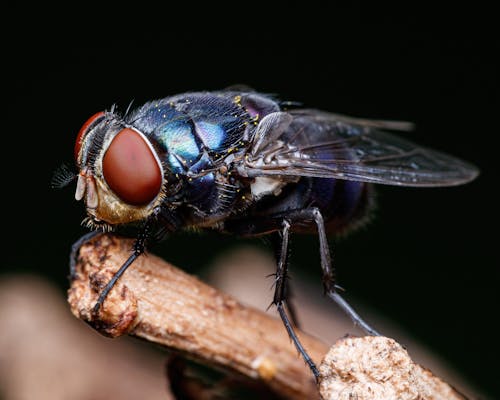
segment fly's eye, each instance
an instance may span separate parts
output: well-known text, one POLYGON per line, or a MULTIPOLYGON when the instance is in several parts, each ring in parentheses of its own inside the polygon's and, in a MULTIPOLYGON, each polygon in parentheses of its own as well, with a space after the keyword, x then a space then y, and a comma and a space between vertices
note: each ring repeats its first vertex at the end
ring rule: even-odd
POLYGON ((98 112, 90 117, 83 125, 80 129, 77 136, 74 149, 74 155, 76 161, 82 145, 82 143, 84 136, 91 126, 93 125, 105 115, 105 113, 103 112, 98 112))
POLYGON ((143 205, 148 203, 156 197, 160 191, 162 180, 161 169, 151 149, 140 134, 132 129, 128 128, 124 128, 116 135, 110 144, 103 158, 103 164, 102 164, 104 179, 115 194, 127 203, 134 205, 143 205))

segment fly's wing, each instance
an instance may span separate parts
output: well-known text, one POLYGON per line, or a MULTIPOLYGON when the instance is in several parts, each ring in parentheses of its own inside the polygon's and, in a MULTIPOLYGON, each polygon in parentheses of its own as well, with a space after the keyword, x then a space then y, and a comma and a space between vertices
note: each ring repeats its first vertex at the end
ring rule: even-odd
POLYGON ((475 166, 454 157, 435 150, 425 148, 384 130, 404 130, 411 129, 411 124, 400 122, 364 120, 313 110, 294 110, 288 113, 292 116, 289 126, 276 128, 282 131, 277 133, 270 128, 255 141, 258 151, 251 149, 240 172, 249 177, 272 175, 291 176, 304 176, 343 179, 401 186, 449 186, 462 184, 474 179, 480 173, 475 166))

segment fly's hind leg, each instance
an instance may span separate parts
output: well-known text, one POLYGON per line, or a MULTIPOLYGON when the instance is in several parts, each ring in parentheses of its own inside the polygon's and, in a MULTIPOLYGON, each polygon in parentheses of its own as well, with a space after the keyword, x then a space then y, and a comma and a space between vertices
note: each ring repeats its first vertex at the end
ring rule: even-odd
POLYGON ((279 251, 279 257, 275 280, 275 291, 273 301, 273 303, 276 307, 286 329, 297 350, 301 355, 317 379, 319 376, 319 372, 315 364, 302 345, 295 332, 291 322, 288 316, 285 308, 286 302, 286 281, 288 265, 288 245, 290 226, 290 222, 285 219, 282 224, 281 235, 281 245, 279 251))
POLYGON ((323 283, 325 294, 329 297, 350 317, 353 322, 361 328, 368 334, 374 336, 380 336, 380 334, 366 322, 361 317, 336 290, 334 271, 332 267, 331 258, 324 222, 321 212, 316 208, 312 208, 294 212, 290 217, 294 220, 312 220, 316 223, 320 245, 320 251, 321 265, 323 273, 323 283))

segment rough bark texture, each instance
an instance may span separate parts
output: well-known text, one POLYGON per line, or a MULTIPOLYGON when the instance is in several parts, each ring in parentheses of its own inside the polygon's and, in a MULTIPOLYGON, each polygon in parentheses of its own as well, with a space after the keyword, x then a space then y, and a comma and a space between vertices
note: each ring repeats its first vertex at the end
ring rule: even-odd
POLYGON ((464 400, 465 398, 449 385, 434 375, 428 370, 413 362, 401 345, 389 338, 368 336, 359 338, 345 338, 339 341, 333 346, 325 357, 320 367, 321 378, 319 385, 322 398, 326 400, 366 400, 370 399, 381 400, 464 400))
MULTIPOLYGON (((310 371, 300 357, 287 335, 281 321, 261 311, 241 304, 233 298, 220 292, 153 255, 141 256, 127 271, 110 293, 98 315, 92 315, 92 309, 100 291, 129 255, 133 242, 110 235, 100 235, 81 247, 77 265, 77 274, 70 287, 68 300, 74 315, 84 320, 103 334, 112 337, 128 334, 165 346, 169 349, 212 366, 244 375, 250 379, 262 381, 286 399, 320 399, 318 388, 310 371)), ((322 378, 318 384, 323 399, 460 399, 464 398, 444 382, 411 361, 407 353, 391 339, 368 337, 364 338, 347 338, 338 342, 327 355, 321 367, 322 378)), ((299 338, 318 366, 328 350, 327 345, 319 340, 299 331, 299 338)))
MULTIPOLYGON (((73 281, 69 293, 69 301, 73 314, 89 323, 103 334, 113 337, 129 334, 157 343, 214 366, 233 370, 254 379, 265 380, 275 391, 293 399, 318 398, 316 385, 312 375, 290 341, 280 320, 270 317, 261 311, 244 306, 231 297, 219 292, 193 277, 150 254, 140 258, 130 267, 111 292, 98 316, 92 316, 92 310, 100 290, 129 255, 133 241, 119 239, 109 235, 101 235, 80 248, 77 276, 73 281)), ((327 345, 301 332, 301 339, 315 361, 319 362, 328 349, 327 345)))

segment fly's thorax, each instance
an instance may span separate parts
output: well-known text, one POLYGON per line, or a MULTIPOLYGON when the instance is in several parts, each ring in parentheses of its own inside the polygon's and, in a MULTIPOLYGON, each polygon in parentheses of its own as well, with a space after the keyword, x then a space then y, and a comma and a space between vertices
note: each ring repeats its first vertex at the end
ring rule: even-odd
POLYGON ((76 161, 80 169, 75 197, 77 200, 84 199, 87 213, 93 223, 113 225, 129 223, 147 218, 162 201, 165 182, 162 165, 154 149, 149 140, 142 132, 125 124, 112 114, 108 113, 96 124, 91 124, 89 130, 81 135, 81 141, 75 148, 76 161))
POLYGON ((273 100, 259 94, 230 92, 210 93, 200 92, 181 95, 149 102, 121 117, 112 111, 97 113, 84 124, 77 137, 75 156, 80 171, 75 198, 84 199, 90 220, 98 224, 123 224, 148 218, 157 206, 167 207, 196 224, 214 223, 239 210, 246 208, 253 199, 272 193, 278 193, 283 185, 280 181, 262 179, 252 188, 234 178, 233 166, 240 163, 246 153, 260 120, 270 113, 276 112, 279 108, 273 100))

